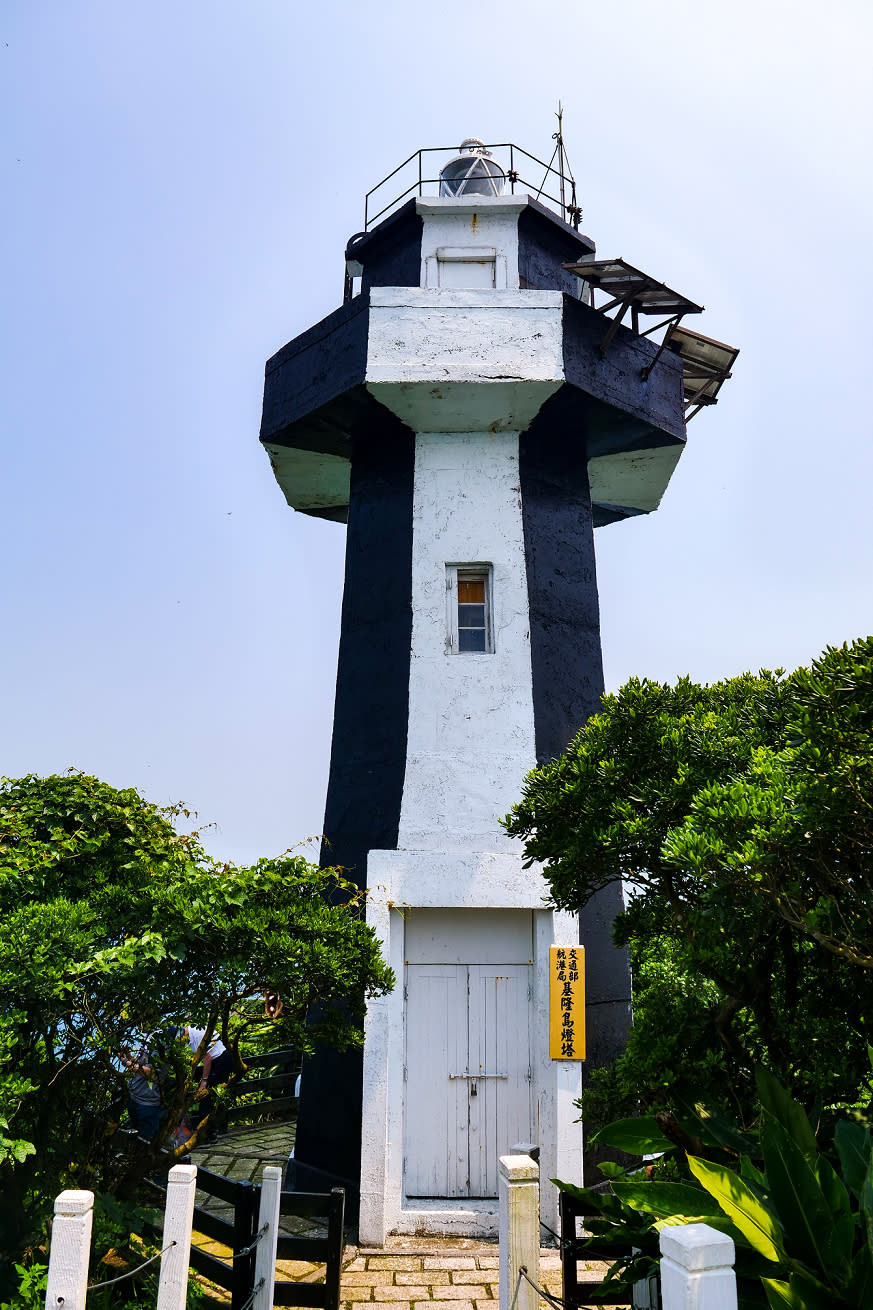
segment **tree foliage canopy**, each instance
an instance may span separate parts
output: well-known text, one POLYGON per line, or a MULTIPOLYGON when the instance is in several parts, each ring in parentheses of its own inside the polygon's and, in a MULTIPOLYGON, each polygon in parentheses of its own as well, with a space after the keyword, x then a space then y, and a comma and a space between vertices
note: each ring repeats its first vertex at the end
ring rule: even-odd
POLYGON ((522 800, 507 819, 508 832, 525 840, 528 859, 542 861, 556 906, 579 909, 604 885, 621 880, 629 893, 626 912, 617 925, 618 941, 629 942, 643 994, 635 993, 636 1028, 624 1068, 626 1092, 635 1083, 651 1099, 682 1082, 681 1064, 691 1058, 710 1062, 713 1088, 728 1070, 727 1088, 738 1095, 755 1059, 762 1059, 790 1081, 810 1085, 826 1099, 851 1099, 862 1082, 873 1007, 873 638, 827 651, 811 666, 787 675, 763 671, 702 687, 682 678, 673 687, 634 679, 603 701, 602 712, 590 719, 562 757, 528 776, 522 800), (672 1065, 663 1062, 669 1045, 672 1065))
POLYGON ((342 1047, 360 1042, 365 996, 387 991, 394 981, 365 922, 359 892, 335 870, 322 870, 291 854, 245 867, 217 864, 206 855, 197 833, 179 833, 174 822, 186 811, 156 807, 134 790, 117 790, 92 777, 74 775, 4 780, 0 787, 0 1226, 13 1251, 62 1185, 125 1193, 154 1162, 153 1155, 132 1163, 107 1133, 125 1100, 126 1076, 119 1053, 140 1044, 145 1034, 159 1033, 173 1089, 167 1132, 198 1096, 191 1060, 165 1037, 170 1026, 190 1023, 220 1034, 242 1073, 244 1053, 268 1031, 304 1051, 321 1041, 342 1047), (283 999, 281 1020, 266 1019, 263 994, 270 989, 283 999))

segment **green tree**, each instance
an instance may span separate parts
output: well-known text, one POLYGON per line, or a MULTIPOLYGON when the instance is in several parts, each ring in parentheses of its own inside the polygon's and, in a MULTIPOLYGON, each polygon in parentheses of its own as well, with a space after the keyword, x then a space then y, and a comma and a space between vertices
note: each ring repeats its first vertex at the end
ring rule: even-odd
POLYGON ((873 638, 836 649, 829 649, 809 668, 798 669, 787 681, 790 710, 787 728, 777 740, 757 747, 744 770, 730 779, 715 778, 696 795, 684 821, 664 842, 664 858, 675 868, 730 881, 744 891, 751 889, 767 896, 778 914, 791 926, 842 959, 873 970, 873 651, 873 638))
POLYGON ((174 823, 187 812, 153 806, 134 790, 117 790, 92 777, 73 775, 5 780, 0 786, 0 1258, 8 1264, 40 1231, 57 1190, 70 1185, 128 1198, 187 1108, 197 1123, 198 1083, 186 1045, 172 1039, 171 1027, 191 1022, 219 1034, 235 1056, 236 1078, 244 1071, 244 1055, 271 1027, 305 1052, 319 1041, 342 1047, 360 1043, 365 996, 387 992, 394 980, 364 919, 360 894, 336 870, 321 870, 291 854, 245 867, 215 863, 204 852, 198 834, 178 832, 174 823), (170 1117, 155 1145, 123 1153, 113 1132, 126 1097, 125 1048, 136 1049, 147 1033, 156 1048, 170 1117), (267 989, 283 998, 281 1020, 267 1020, 263 1002, 267 989))
POLYGON ((508 832, 525 840, 527 858, 543 862, 555 905, 578 910, 601 887, 620 880, 628 890, 627 909, 616 925, 617 941, 629 943, 635 970, 635 1027, 627 1052, 600 1082, 604 1118, 630 1110, 632 1101, 677 1106, 692 1084, 746 1116, 754 1112, 753 1065, 763 1061, 805 1098, 815 1093, 828 1102, 854 1099, 865 1078, 863 1059, 873 1020, 871 893, 873 837, 873 638, 827 652, 807 670, 742 676, 704 687, 682 678, 673 687, 634 679, 604 702, 561 758, 529 775, 521 802, 507 819, 508 832))

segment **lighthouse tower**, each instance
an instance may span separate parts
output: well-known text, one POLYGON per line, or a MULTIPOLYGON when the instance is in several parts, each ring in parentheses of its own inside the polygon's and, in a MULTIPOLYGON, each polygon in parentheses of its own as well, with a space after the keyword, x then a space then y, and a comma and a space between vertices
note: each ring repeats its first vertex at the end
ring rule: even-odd
POLYGON ((397 976, 397 989, 368 1007, 363 1058, 324 1053, 307 1064, 303 1078, 295 1160, 360 1187, 360 1240, 379 1244, 389 1232, 495 1232, 498 1157, 519 1141, 538 1143, 544 1176, 582 1181, 583 1143, 576 1106, 586 1069, 610 1061, 622 1049, 631 1019, 627 957, 610 940, 621 894, 607 890, 578 917, 547 908, 545 880, 500 826, 530 769, 557 756, 599 703, 603 685, 593 529, 656 509, 685 443, 685 407, 711 402, 728 366, 717 345, 678 326, 697 306, 622 261, 597 261, 593 243, 570 223, 521 180, 524 152, 508 146, 509 160, 471 139, 443 166, 434 194, 427 195, 420 151, 416 192, 351 240, 347 250, 347 295, 343 306, 280 350, 267 364, 261 437, 290 506, 347 525, 346 567, 323 857, 368 889, 367 915, 397 976), (587 1060, 555 1055, 549 1044, 549 949, 580 947, 585 952, 587 1060), (641 315, 663 318, 661 343, 640 329, 641 315))

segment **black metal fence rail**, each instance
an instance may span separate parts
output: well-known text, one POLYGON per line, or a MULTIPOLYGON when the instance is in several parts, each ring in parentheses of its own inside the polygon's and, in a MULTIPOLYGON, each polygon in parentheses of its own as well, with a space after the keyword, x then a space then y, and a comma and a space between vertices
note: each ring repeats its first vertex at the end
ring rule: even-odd
POLYGON ((586 1217, 597 1218, 593 1215, 587 1216, 580 1201, 561 1191, 559 1197, 561 1262, 562 1266, 562 1299, 566 1310, 578 1310, 593 1303, 592 1293, 597 1292, 596 1303, 606 1305, 627 1305, 628 1292, 613 1290, 600 1279, 589 1276, 579 1278, 578 1262, 603 1261, 612 1263, 623 1253, 614 1245, 605 1243, 599 1246, 589 1238, 577 1234, 577 1221, 581 1219, 584 1230, 586 1217))
MULTIPOLYGON (((191 1243, 190 1266, 220 1287, 231 1293, 231 1310, 242 1310, 250 1296, 254 1284, 255 1250, 251 1248, 257 1215, 259 1188, 246 1180, 237 1181, 228 1179, 200 1166, 197 1171, 197 1190, 226 1203, 231 1208, 232 1218, 226 1219, 199 1205, 194 1208, 193 1229, 196 1234, 220 1243, 231 1251, 229 1259, 214 1255, 191 1243)), ((146 1178, 146 1188, 162 1197, 166 1197, 166 1185, 146 1178)))
POLYGON ((247 1072, 262 1069, 277 1071, 244 1078, 233 1089, 235 1097, 253 1093, 262 1096, 256 1103, 236 1104, 227 1109, 225 1117, 228 1122, 247 1118, 258 1119, 264 1115, 297 1108, 298 1099, 294 1094, 296 1081, 301 1069, 301 1053, 291 1048, 281 1048, 264 1054, 244 1057, 247 1072))
MULTIPOLYGON (((224 1218, 199 1205, 194 1206, 193 1233, 222 1244, 230 1250, 229 1258, 217 1256, 192 1243, 189 1259, 192 1268, 216 1285, 231 1293, 231 1310, 245 1310, 254 1290, 258 1219, 261 1185, 228 1179, 200 1166, 197 1172, 197 1191, 227 1204, 231 1209, 232 1218, 224 1218)), ((295 1235, 280 1233, 277 1242, 277 1260, 304 1261, 326 1265, 325 1282, 316 1283, 276 1280, 272 1304, 279 1306, 313 1307, 317 1310, 339 1310, 344 1233, 345 1192, 337 1187, 329 1193, 280 1193, 280 1215, 319 1220, 324 1233, 295 1235)), ((164 1200, 167 1185, 146 1178, 147 1189, 164 1200)))
POLYGON ((339 1305, 344 1233, 344 1216, 345 1194, 342 1188, 333 1188, 329 1194, 282 1192, 280 1204, 280 1214, 302 1218, 319 1218, 326 1221, 327 1233, 323 1236, 279 1234, 276 1259, 309 1261, 326 1265, 325 1283, 308 1283, 277 1281, 274 1288, 274 1306, 316 1307, 320 1310, 338 1310, 339 1305))

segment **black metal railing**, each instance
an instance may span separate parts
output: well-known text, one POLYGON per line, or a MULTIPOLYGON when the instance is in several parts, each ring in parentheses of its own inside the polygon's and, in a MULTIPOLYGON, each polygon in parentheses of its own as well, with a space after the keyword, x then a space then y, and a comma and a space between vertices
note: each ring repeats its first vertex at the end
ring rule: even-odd
MULTIPOLYGON (((527 192, 555 209, 563 220, 578 228, 583 213, 577 203, 574 178, 551 163, 546 163, 513 143, 507 142, 483 146, 489 152, 508 151, 508 169, 500 158, 496 160, 504 170, 510 194, 527 192)), ((398 207, 411 195, 425 196, 425 187, 439 186, 439 167, 458 154, 458 147, 432 147, 418 149, 365 194, 364 231, 398 207), (395 179, 401 189, 396 193, 388 186, 395 179), (431 158, 443 156, 431 167, 431 158)))
MULTIPOLYGON (((193 1220, 194 1239, 189 1254, 190 1267, 221 1288, 231 1293, 231 1310, 247 1310, 253 1298, 257 1247, 264 1230, 259 1228, 260 1184, 229 1179, 198 1166, 196 1185, 201 1204, 195 1205, 193 1220), (222 1256, 203 1249, 202 1238, 225 1247, 227 1254, 222 1256), (216 1213, 206 1207, 210 1199, 222 1203, 224 1214, 216 1213)), ((279 1233, 277 1241, 277 1261, 305 1261, 325 1265, 325 1281, 315 1283, 280 1280, 275 1283, 273 1305, 309 1307, 319 1310, 339 1310, 344 1234, 344 1190, 338 1187, 324 1194, 281 1192, 280 1215, 310 1221, 310 1231, 297 1234, 279 1233)), ((166 1196, 166 1183, 145 1179, 145 1190, 157 1198, 166 1196)), ((161 1227, 149 1225, 156 1236, 161 1236, 161 1227)))
POLYGON ((237 1100, 225 1113, 225 1118, 228 1122, 243 1119, 256 1121, 264 1117, 297 1109, 297 1098, 294 1093, 297 1078, 301 1070, 301 1053, 293 1048, 281 1048, 264 1054, 244 1057, 247 1074, 252 1073, 252 1077, 246 1077, 234 1086, 233 1093, 236 1098, 246 1098, 241 1101, 237 1100), (249 1100, 253 1096, 259 1098, 254 1102, 249 1100))
POLYGON ((309 1219, 321 1218, 323 1232, 319 1235, 293 1235, 279 1233, 276 1258, 281 1261, 309 1261, 326 1266, 324 1283, 303 1283, 277 1280, 274 1287, 273 1306, 315 1307, 319 1310, 338 1310, 341 1288, 342 1261, 344 1242, 344 1214, 345 1194, 342 1188, 334 1188, 327 1194, 281 1192, 280 1213, 284 1216, 309 1219))
MULTIPOLYGON (((579 1310, 593 1302, 602 1305, 628 1305, 628 1294, 626 1290, 616 1291, 601 1279, 591 1275, 579 1277, 579 1264, 588 1265, 593 1261, 612 1263, 621 1255, 631 1256, 630 1246, 625 1250, 614 1244, 604 1241, 600 1246, 595 1238, 579 1235, 577 1221, 584 1227, 586 1219, 599 1217, 587 1213, 583 1202, 565 1192, 561 1192, 559 1198, 561 1260, 562 1264, 562 1299, 565 1310, 579 1310)), ((650 1291, 660 1308, 660 1288, 653 1287, 650 1291)))
MULTIPOLYGON (((252 1245, 257 1217, 259 1188, 246 1180, 231 1180, 198 1165, 196 1185, 198 1196, 204 1199, 194 1209, 193 1231, 201 1239, 205 1238, 226 1248, 229 1253, 224 1257, 205 1251, 195 1238, 190 1250, 189 1261, 191 1267, 231 1295, 231 1310, 242 1310, 253 1290, 256 1253, 252 1245), (225 1214, 217 1214, 206 1208, 206 1197, 223 1203, 225 1214)), ((143 1180, 145 1191, 158 1198, 166 1195, 166 1179, 159 1182, 148 1178, 143 1180)))

